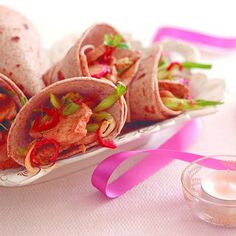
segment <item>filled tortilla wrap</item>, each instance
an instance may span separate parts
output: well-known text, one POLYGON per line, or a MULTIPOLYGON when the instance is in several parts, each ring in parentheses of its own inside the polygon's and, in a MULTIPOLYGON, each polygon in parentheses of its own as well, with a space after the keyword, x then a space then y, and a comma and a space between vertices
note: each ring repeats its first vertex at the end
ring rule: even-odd
POLYGON ((80 38, 62 59, 55 65, 53 65, 43 77, 45 84, 48 85, 60 80, 81 76, 91 76, 97 78, 104 78, 116 83, 118 80, 127 85, 131 82, 138 69, 141 54, 140 51, 134 51, 129 48, 125 39, 118 31, 108 24, 95 24, 84 32, 80 38))
POLYGON ((181 113, 180 111, 174 111, 167 108, 163 103, 160 96, 158 80, 157 79, 157 73, 158 65, 161 55, 161 48, 157 46, 154 50, 150 51, 146 57, 142 59, 140 65, 139 69, 130 86, 129 87, 129 95, 128 100, 130 116, 130 121, 145 121, 143 120, 157 121, 166 119, 172 116, 175 116, 181 113))
POLYGON ((115 148, 114 139, 120 132, 126 122, 127 108, 123 95, 125 91, 125 86, 121 84, 115 85, 110 82, 88 77, 78 77, 57 82, 47 87, 30 99, 30 101, 22 108, 13 124, 9 133, 8 142, 8 155, 18 163, 25 166, 26 160, 30 157, 31 165, 36 166, 41 166, 55 162, 55 160, 66 158, 72 156, 73 154, 86 152, 88 148, 98 145, 110 148, 115 148))
MULTIPOLYGON (((151 49, 141 61, 138 71, 130 85, 126 97, 127 103, 129 108, 128 115, 128 121, 160 121, 178 115, 183 112, 189 110, 201 109, 207 106, 213 106, 223 104, 218 101, 212 101, 200 99, 193 99, 189 86, 189 83, 194 74, 191 70, 194 69, 211 69, 211 64, 205 64, 189 61, 172 61, 171 58, 166 57, 160 45, 157 45, 151 49)), ((174 50, 173 53, 177 53, 174 50)))
POLYGON ((0 75, 0 170, 17 167, 20 166, 14 161, 8 157, 7 152, 7 138, 10 127, 18 112, 27 100, 26 98, 20 89, 9 79, 5 76, 1 74, 0 75))
POLYGON ((0 6, 0 73, 5 75, 15 83, 27 96, 31 96, 35 94, 41 90, 44 86, 43 82, 41 79, 42 74, 41 63, 41 45, 40 38, 37 32, 31 22, 19 13, 14 10, 4 6, 0 6))

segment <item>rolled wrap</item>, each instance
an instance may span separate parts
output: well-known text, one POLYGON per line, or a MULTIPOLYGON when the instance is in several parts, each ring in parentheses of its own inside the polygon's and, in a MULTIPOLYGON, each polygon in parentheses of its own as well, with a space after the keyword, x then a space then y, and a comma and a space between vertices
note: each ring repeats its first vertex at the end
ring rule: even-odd
MULTIPOLYGON (((107 24, 95 24, 84 32, 80 38, 62 59, 55 65, 50 68, 43 77, 45 84, 48 85, 64 79, 81 76, 91 76, 91 75, 88 69, 88 64, 86 56, 86 51, 92 47, 97 47, 103 43, 104 39, 104 35, 108 34, 117 35, 117 34, 121 35, 116 29, 111 26, 107 24)), ((121 81, 127 86, 132 80, 137 71, 140 62, 139 58, 128 70, 123 73, 121 77, 121 81)), ((131 57, 134 53, 133 51, 125 49, 117 50, 114 55, 117 59, 125 57, 131 57)), ((124 37, 122 37, 122 40, 125 41, 124 37)), ((136 51, 135 53, 140 54, 136 51)))
MULTIPOLYGON (((57 96, 64 95, 69 92, 77 92, 84 97, 95 97, 100 101, 114 92, 115 86, 110 82, 92 78, 90 77, 79 77, 60 81, 49 86, 44 89, 39 93, 30 99, 30 101, 22 108, 14 122, 11 127, 8 138, 8 155, 18 163, 21 165, 24 165, 24 158, 19 153, 19 147, 25 147, 33 140, 29 134, 31 127, 31 120, 35 110, 43 105, 48 104, 49 98, 52 93, 57 96)), ((122 96, 115 104, 106 111, 110 113, 113 117, 115 119, 116 125, 114 129, 106 138, 106 140, 112 140, 119 134, 125 123, 126 118, 127 114, 127 109, 126 102, 122 96)), ((75 146, 70 148, 65 152, 59 154, 59 159, 61 159, 72 156, 74 154, 81 152, 79 146, 75 146)), ((85 147, 88 148, 92 147, 97 144, 97 140, 96 142, 90 143, 85 147)))
POLYGON ((174 111, 166 107, 163 103, 160 96, 160 90, 168 90, 176 96, 180 98, 186 98, 189 92, 188 88, 184 85, 176 82, 171 81, 159 80, 157 79, 158 65, 161 57, 162 49, 160 46, 157 46, 150 51, 149 51, 145 57, 141 61, 138 71, 129 87, 128 96, 126 96, 128 107, 129 113, 129 117, 128 121, 160 121, 180 114, 183 111, 174 111))

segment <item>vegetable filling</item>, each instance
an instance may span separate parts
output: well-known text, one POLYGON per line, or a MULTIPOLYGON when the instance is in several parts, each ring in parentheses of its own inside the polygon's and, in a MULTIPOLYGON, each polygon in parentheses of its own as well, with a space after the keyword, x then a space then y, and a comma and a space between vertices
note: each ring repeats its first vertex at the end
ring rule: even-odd
POLYGON ((222 102, 214 101, 203 100, 199 100, 192 99, 189 88, 189 84, 192 74, 192 69, 211 69, 213 65, 209 64, 204 64, 186 61, 182 62, 173 62, 169 60, 162 55, 160 62, 158 66, 158 71, 157 78, 159 82, 159 86, 160 94, 163 104, 167 107, 172 110, 179 111, 193 110, 200 109, 207 106, 214 106, 222 104, 222 102), (172 85, 168 83, 172 81, 172 85))
POLYGON ((115 143, 109 139, 109 135, 116 129, 116 122, 114 117, 107 110, 115 104, 126 91, 126 87, 119 82, 112 94, 106 97, 100 102, 91 97, 83 97, 77 92, 70 92, 61 96, 54 94, 50 94, 47 105, 46 105, 35 110, 32 120, 31 128, 29 134, 32 140, 26 147, 21 147, 19 153, 24 157, 30 157, 25 159, 27 162, 26 167, 29 166, 28 171, 35 167, 47 166, 55 163, 61 153, 62 154, 72 149, 78 149, 82 152, 86 152, 86 146, 95 142, 96 142, 101 146, 109 148, 116 148, 115 143))
POLYGON ((135 63, 140 59, 141 53, 138 51, 131 51, 127 43, 123 41, 121 35, 105 34, 103 43, 97 47, 93 48, 86 53, 86 57, 88 65, 88 69, 91 76, 95 78, 105 78, 112 81, 114 83, 121 81, 125 82, 126 79, 132 77, 133 70, 132 68, 135 63))

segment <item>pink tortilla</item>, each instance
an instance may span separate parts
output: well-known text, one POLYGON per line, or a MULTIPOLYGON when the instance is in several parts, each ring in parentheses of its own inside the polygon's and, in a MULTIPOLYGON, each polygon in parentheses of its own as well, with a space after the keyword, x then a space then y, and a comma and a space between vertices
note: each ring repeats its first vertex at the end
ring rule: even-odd
POLYGON ((44 86, 44 85, 41 79, 42 74, 41 65, 41 45, 40 38, 34 27, 31 22, 19 13, 9 8, 4 6, 0 6, 0 73, 1 73, 9 77, 27 96, 31 96, 35 94, 41 90, 44 86))
MULTIPOLYGON (((91 27, 84 32, 80 38, 75 44, 68 52, 63 59, 49 69, 47 73, 43 77, 46 86, 60 80, 81 76, 91 76, 88 69, 88 64, 85 52, 90 49, 99 45, 103 44, 104 36, 106 34, 110 34, 114 35, 121 34, 117 31, 111 26, 107 24, 96 24, 91 27)), ((132 80, 137 71, 140 62, 139 58, 127 71, 122 74, 121 81, 127 86, 132 80)), ((135 53, 131 51, 123 49, 114 53, 117 58, 129 57, 135 53)), ((123 38, 124 42, 126 40, 123 38)), ((138 54, 140 52, 135 52, 138 54)))
POLYGON ((141 60, 140 66, 138 71, 129 88, 127 102, 129 110, 129 116, 128 121, 160 121, 180 114, 182 111, 174 111, 169 109, 163 104, 159 93, 159 90, 161 86, 167 90, 174 91, 181 87, 181 90, 178 92, 182 94, 186 92, 182 85, 168 82, 162 81, 160 82, 160 87, 159 86, 157 75, 158 64, 160 59, 161 53, 161 47, 157 47, 149 52, 146 57, 141 60))
MULTIPOLYGON (((9 132, 7 150, 8 148, 8 155, 18 163, 21 165, 24 165, 24 161, 23 157, 19 153, 19 147, 26 147, 32 140, 29 133, 31 126, 31 118, 34 113, 34 109, 42 106, 48 103, 51 92, 56 95, 61 95, 65 94, 69 92, 77 92, 83 96, 93 96, 101 100, 111 94, 114 90, 115 86, 111 82, 107 81, 100 80, 89 77, 79 77, 66 80, 60 81, 45 88, 39 93, 30 99, 30 100, 21 110, 17 116, 9 132)), ((108 140, 112 140, 119 134, 125 123, 127 114, 127 110, 126 103, 122 96, 112 107, 107 110, 114 118, 116 122, 116 127, 108 137, 105 138, 108 140)), ((81 152, 79 146, 72 149, 70 149, 65 153, 59 155, 59 159, 61 159, 72 156, 74 154, 81 152)), ((94 142, 87 145, 87 148, 94 146, 98 143, 94 142)))

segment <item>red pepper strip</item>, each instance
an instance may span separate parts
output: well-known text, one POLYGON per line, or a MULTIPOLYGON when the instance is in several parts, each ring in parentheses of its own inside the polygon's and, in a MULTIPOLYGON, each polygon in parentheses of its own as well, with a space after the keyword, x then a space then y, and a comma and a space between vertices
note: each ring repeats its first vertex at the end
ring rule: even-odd
POLYGON ((99 145, 104 146, 102 147, 107 147, 113 149, 115 149, 117 147, 115 143, 112 141, 104 140, 101 136, 101 132, 99 128, 97 131, 97 138, 99 145))
POLYGON ((113 54, 116 49, 117 48, 113 47, 105 46, 105 50, 106 49, 104 54, 103 57, 102 62, 105 63, 109 63, 111 55, 113 54))
POLYGON ((170 65, 165 69, 168 71, 172 70, 173 68, 173 67, 177 66, 180 71, 184 68, 183 67, 181 63, 177 62, 174 62, 170 63, 170 65))
POLYGON ((37 115, 33 124, 32 129, 33 130, 37 132, 39 132, 43 131, 48 130, 54 127, 58 124, 59 120, 59 113, 55 109, 43 108, 43 112, 45 112, 51 119, 47 121, 42 124, 40 124, 40 120, 41 116, 39 115, 37 115))
POLYGON ((42 165, 42 163, 37 157, 37 152, 40 151, 41 148, 46 145, 53 145, 55 151, 52 157, 48 158, 50 164, 51 163, 55 163, 58 158, 59 152, 59 148, 60 146, 58 142, 52 139, 44 139, 37 141, 30 155, 30 160, 33 165, 38 167, 42 165))

